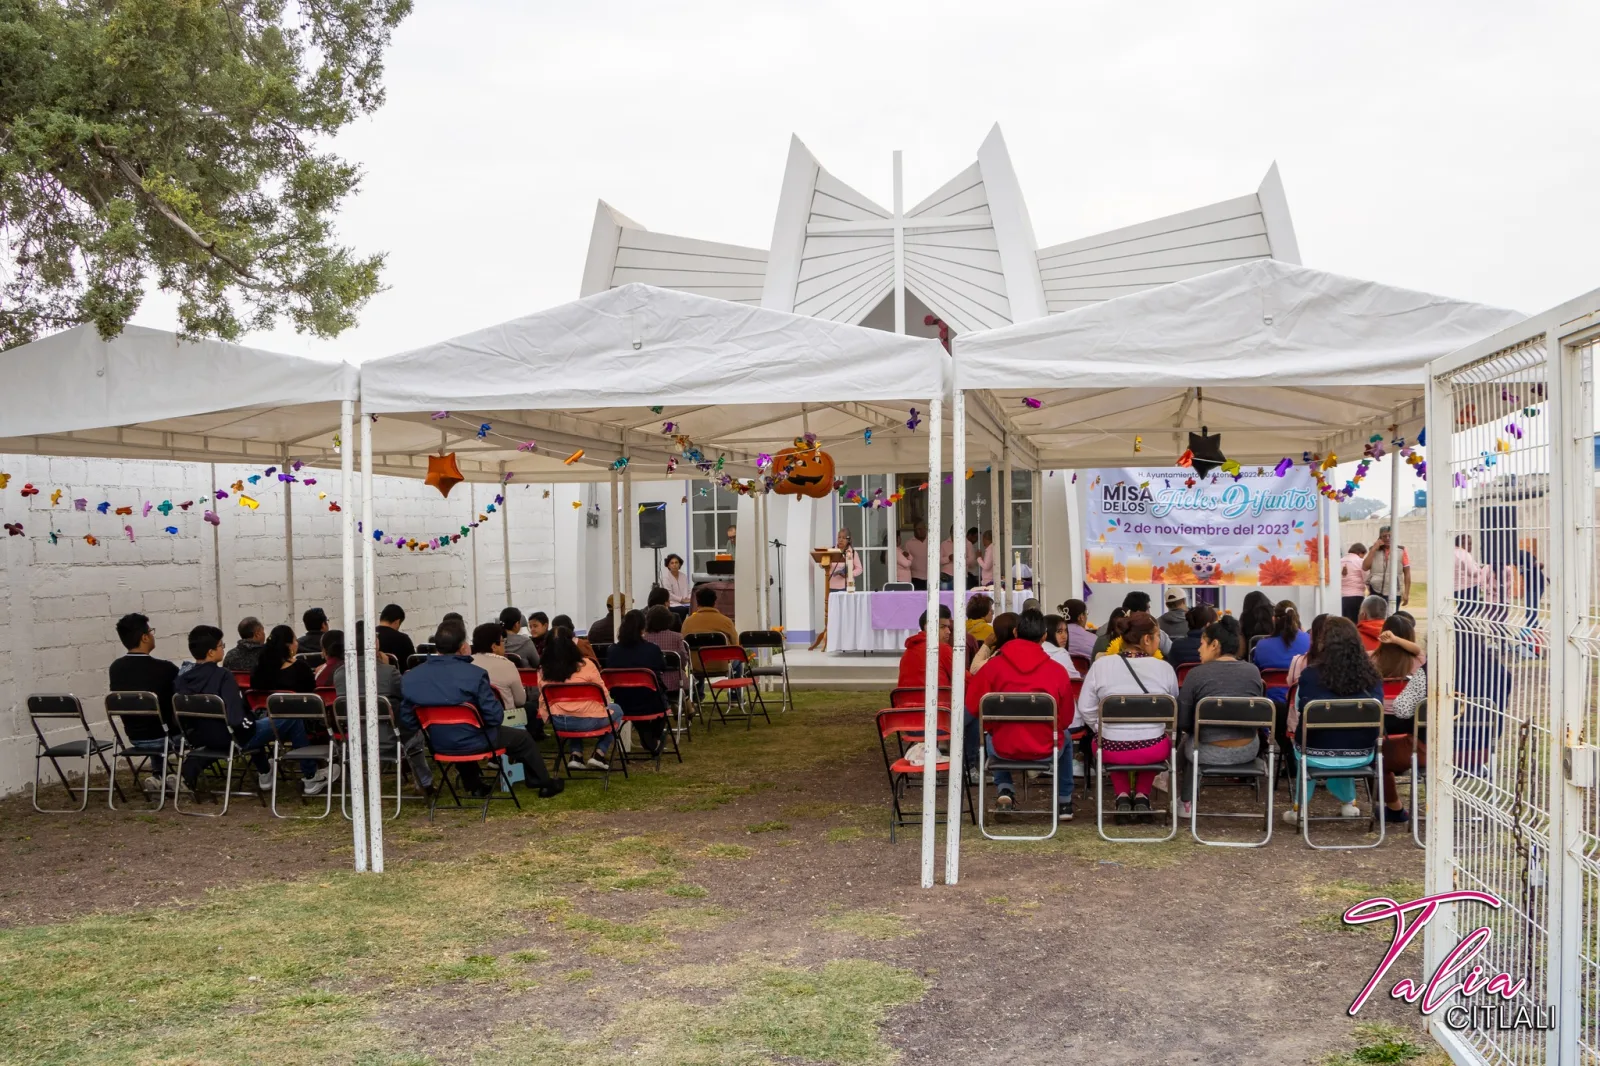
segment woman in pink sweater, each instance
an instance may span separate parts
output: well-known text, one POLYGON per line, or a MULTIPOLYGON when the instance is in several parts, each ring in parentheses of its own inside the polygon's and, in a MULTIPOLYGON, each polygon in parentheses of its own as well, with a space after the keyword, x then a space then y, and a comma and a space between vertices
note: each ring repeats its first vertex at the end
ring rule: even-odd
MULTIPOLYGON (((568 628, 552 629, 540 666, 539 715, 563 732, 584 732, 601 728, 609 721, 613 728, 621 723, 622 711, 611 699, 596 662, 582 654, 568 628), (545 686, 563 683, 587 683, 599 690, 597 695, 556 695, 553 699, 547 696, 545 686)), ((605 769, 609 767, 614 734, 608 733, 596 742, 593 755, 586 761, 582 758, 582 741, 574 740, 568 743, 568 769, 605 769)))

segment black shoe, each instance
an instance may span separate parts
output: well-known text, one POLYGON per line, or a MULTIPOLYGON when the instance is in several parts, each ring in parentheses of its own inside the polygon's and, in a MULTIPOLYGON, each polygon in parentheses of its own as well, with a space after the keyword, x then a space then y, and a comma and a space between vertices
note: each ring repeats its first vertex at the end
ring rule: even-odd
POLYGON ((546 799, 551 798, 563 792, 565 787, 565 781, 561 779, 552 779, 549 783, 539 787, 538 792, 539 797, 546 799))
POLYGON ((1115 807, 1116 811, 1115 824, 1122 825, 1129 825, 1132 821, 1132 804, 1129 797, 1125 794, 1116 796, 1115 807))
POLYGON ((1137 823, 1148 823, 1151 819, 1151 805, 1148 797, 1143 795, 1136 795, 1133 801, 1133 820, 1137 823))
POLYGON ((1409 824, 1411 816, 1409 811, 1403 807, 1396 809, 1384 807, 1384 819, 1387 824, 1409 824))
POLYGON ((1073 818, 1073 803, 1069 800, 1060 803, 1058 807, 1058 821, 1063 822, 1070 822, 1073 818))
POLYGON ((481 783, 468 790, 468 794, 471 799, 480 801, 492 797, 495 791, 493 786, 485 783, 481 783))

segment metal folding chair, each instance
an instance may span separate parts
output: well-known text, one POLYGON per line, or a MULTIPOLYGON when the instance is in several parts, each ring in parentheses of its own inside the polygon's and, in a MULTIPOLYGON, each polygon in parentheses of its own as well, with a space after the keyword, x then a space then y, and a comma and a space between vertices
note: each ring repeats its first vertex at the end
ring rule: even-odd
POLYGON ((673 732, 692 740, 692 714, 688 720, 685 715, 686 693, 690 681, 687 664, 676 652, 663 651, 664 669, 665 674, 678 673, 679 683, 676 692, 668 694, 675 704, 673 732))
POLYGON ((326 657, 321 651, 315 652, 298 652, 296 656, 297 661, 304 663, 314 671, 321 668, 326 663, 326 657))
POLYGON ((1301 708, 1297 739, 1297 766, 1299 774, 1296 785, 1302 834, 1308 846, 1320 850, 1360 850, 1378 847, 1384 842, 1386 820, 1382 815, 1382 747, 1383 703, 1374 699, 1341 699, 1337 700, 1313 700, 1301 708), (1313 819, 1309 810, 1308 784, 1313 780, 1325 781, 1341 778, 1363 781, 1367 786, 1372 812, 1370 821, 1377 825, 1377 840, 1369 844, 1317 845, 1310 838, 1310 821, 1351 821, 1341 816, 1323 816, 1313 819), (1311 738, 1319 731, 1372 728, 1374 737, 1372 760, 1363 766, 1346 769, 1321 769, 1308 766, 1307 748, 1315 748, 1311 738))
POLYGON ((786 655, 786 644, 783 634, 775 630, 755 630, 740 632, 739 645, 759 656, 757 661, 750 666, 749 675, 756 678, 779 678, 782 696, 780 710, 787 713, 792 707, 791 690, 786 655))
POLYGON ((698 652, 704 648, 728 646, 725 634, 714 632, 683 634, 682 638, 690 653, 689 661, 691 690, 690 700, 691 714, 701 716, 709 732, 710 717, 703 712, 702 704, 712 677, 706 671, 698 652))
POLYGON ((1180 688, 1188 675, 1196 666, 1201 665, 1197 662, 1191 662, 1179 665, 1175 669, 1176 677, 1180 688))
MULTIPOLYGON (((221 810, 213 814, 182 810, 180 800, 183 790, 181 786, 174 792, 174 811, 184 815, 202 817, 223 817, 227 812, 230 800, 235 796, 257 795, 265 806, 265 799, 256 792, 245 790, 235 791, 233 774, 237 757, 242 754, 227 720, 225 705, 221 697, 213 694, 176 694, 173 698, 173 713, 179 732, 177 760, 180 768, 187 759, 192 758, 224 763, 221 810)), ((245 769, 249 773, 249 761, 244 759, 245 769)))
MULTIPOLYGON (((105 699, 105 710, 113 732, 112 771, 114 775, 119 761, 126 760, 136 788, 140 786, 139 763, 145 763, 148 774, 157 779, 159 790, 155 809, 160 810, 164 805, 168 783, 175 771, 170 765, 170 757, 174 750, 175 733, 167 718, 162 714, 157 694, 145 691, 110 692, 105 699)), ((108 790, 108 805, 115 810, 115 790, 108 790)))
MULTIPOLYGON (((396 790, 394 794, 380 796, 381 801, 394 800, 394 810, 387 816, 390 821, 400 816, 404 801, 425 801, 429 798, 424 792, 404 793, 403 784, 406 760, 399 730, 390 701, 381 695, 378 699, 379 724, 378 751, 381 764, 386 767, 393 764, 396 790)), ((339 780, 341 816, 349 820, 349 764, 348 747, 352 743, 346 698, 339 697, 325 703, 329 735, 333 742, 341 747, 341 756, 345 771, 339 780)))
MULTIPOLYGON (((1060 761, 1058 708, 1053 697, 1040 693, 989 693, 981 699, 978 709, 979 741, 977 755, 978 790, 977 823, 981 833, 989 839, 1005 841, 1036 841, 1049 839, 1055 835, 1059 826, 1058 779, 1060 761), (1029 770, 1047 773, 1049 781, 1048 810, 1028 810, 1013 808, 1012 814, 1048 814, 1050 828, 1047 834, 998 834, 990 832, 985 822, 986 803, 984 797, 989 771, 997 769, 1026 774, 1029 770), (1052 756, 1041 760, 1008 759, 989 756, 987 738, 996 726, 1014 723, 1039 734, 1047 729, 1052 756)), ((1064 756, 1068 761, 1067 772, 1071 772, 1071 753, 1069 749, 1064 756)))
MULTIPOLYGON (((1421 837, 1422 779, 1425 763, 1422 756, 1426 741, 1425 703, 1412 715, 1410 728, 1411 746, 1409 777, 1410 829, 1414 844, 1419 847, 1427 847, 1421 837)), ((1385 678, 1383 684, 1387 731, 1389 716, 1387 710, 1408 685, 1411 678, 1385 678)), ((1385 738, 1404 734, 1386 733, 1385 738)))
POLYGON ((1092 665, 1091 657, 1077 654, 1071 654, 1070 658, 1077 670, 1080 676, 1085 676, 1092 665))
MULTIPOLYGON (((470 704, 453 705, 420 706, 415 709, 433 759, 441 768, 441 781, 449 787, 458 807, 462 807, 459 794, 449 779, 449 771, 454 767, 459 778, 461 766, 468 763, 492 765, 495 782, 501 786, 519 810, 520 802, 504 765, 505 748, 494 747, 477 708, 470 704), (441 754, 434 744, 431 729, 440 726, 470 726, 478 731, 481 749, 468 753, 441 754)), ((496 796, 496 789, 490 788, 483 799, 482 820, 486 822, 490 803, 496 796)), ((436 789, 429 797, 429 819, 432 823, 440 790, 436 789)))
MULTIPOLYGON (((925 714, 920 710, 890 708, 879 712, 877 719, 881 750, 891 789, 890 838, 895 843, 897 827, 921 824, 921 810, 902 810, 902 799, 910 794, 911 781, 920 781, 927 770, 927 758, 934 757, 935 774, 949 774, 949 758, 939 751, 938 743, 927 745, 925 735, 925 714), (908 749, 917 742, 924 742, 924 762, 913 764, 907 757, 908 749), (892 738, 896 742, 892 751, 889 743, 892 738)), ((941 709, 938 713, 938 741, 948 742, 950 730, 950 711, 941 709)), ((964 782, 968 815, 976 825, 977 821, 971 787, 971 779, 969 775, 964 782)), ((937 824, 943 824, 947 819, 940 818, 937 824)))
POLYGON ((80 700, 71 694, 34 694, 26 699, 37 741, 32 799, 34 809, 41 813, 79 813, 87 808, 90 791, 104 791, 120 793, 111 764, 106 759, 105 752, 114 748, 114 741, 99 739, 90 727, 80 700), (71 800, 77 793, 58 760, 63 758, 83 760, 82 799, 78 806, 58 809, 40 807, 38 800, 40 762, 48 758, 71 800), (57 729, 74 721, 82 731, 82 738, 61 742, 51 742, 46 736, 46 728, 57 729), (107 773, 108 785, 90 787, 93 763, 96 758, 107 773))
POLYGON ((747 651, 740 645, 706 647, 698 652, 704 668, 724 665, 729 668, 726 676, 710 676, 705 686, 711 697, 712 706, 721 722, 725 724, 731 719, 743 718, 750 728, 757 713, 770 724, 770 719, 762 693, 754 678, 750 676, 751 664, 747 651), (737 692, 744 694, 740 710, 734 710, 734 696, 737 692), (728 697, 726 708, 718 698, 718 693, 726 693, 728 697), (733 672, 736 666, 740 668, 739 675, 733 672))
POLYGON ((675 733, 672 728, 665 693, 662 688, 660 678, 652 668, 609 668, 602 671, 602 677, 608 690, 622 707, 624 723, 638 723, 659 721, 663 724, 663 744, 652 756, 659 772, 667 741, 670 737, 672 749, 679 762, 683 762, 675 733), (642 706, 631 708, 627 705, 636 695, 642 706))
POLYGON ((1272 734, 1275 717, 1275 704, 1265 697, 1207 697, 1196 703, 1191 757, 1190 829, 1192 837, 1199 843, 1216 846, 1248 848, 1261 847, 1270 841, 1273 829, 1274 774, 1277 751, 1272 734), (1200 790, 1204 778, 1250 778, 1259 802, 1265 783, 1265 836, 1258 841, 1227 841, 1205 839, 1198 832, 1198 818, 1257 818, 1253 812, 1218 812, 1201 815, 1198 802, 1200 790), (1245 764, 1211 765, 1201 763, 1199 737, 1205 727, 1253 728, 1266 732, 1266 758, 1258 756, 1245 764))
POLYGON ((290 693, 272 693, 266 699, 265 714, 273 734, 271 745, 272 784, 269 807, 274 816, 280 818, 306 818, 318 820, 328 817, 332 809, 333 782, 329 781, 324 789, 325 809, 320 815, 286 815, 277 809, 278 785, 284 759, 318 762, 326 766, 330 777, 339 765, 340 747, 331 734, 328 743, 311 744, 298 748, 287 747, 279 731, 280 724, 300 720, 308 731, 314 726, 325 727, 328 721, 326 707, 321 698, 314 694, 290 693))
POLYGON ((596 659, 599 666, 604 667, 607 661, 613 642, 590 642, 590 645, 595 654, 596 659))
POLYGON ((569 778, 580 773, 602 774, 603 789, 608 789, 613 763, 618 762, 625 778, 629 775, 627 754, 623 747, 619 725, 613 724, 609 717, 595 720, 601 724, 591 729, 575 731, 561 729, 555 722, 557 700, 576 698, 584 702, 595 701, 605 705, 605 693, 599 686, 588 682, 545 682, 541 689, 545 705, 551 716, 550 727, 556 739, 557 755, 569 778), (586 767, 581 770, 575 769, 570 765, 567 749, 569 742, 578 741, 581 749, 582 741, 602 738, 609 735, 614 739, 605 759, 607 766, 602 770, 586 767))
POLYGON ((417 652, 408 656, 405 665, 405 669, 410 670, 423 662, 430 656, 421 652, 417 652))
POLYGON ((1177 702, 1167 694, 1109 695, 1100 705, 1100 740, 1095 745, 1095 788, 1097 831, 1102 838, 1110 842, 1150 843, 1169 841, 1176 836, 1178 827, 1177 748, 1177 702), (1170 744, 1167 758, 1156 762, 1136 764, 1118 763, 1110 764, 1115 771, 1132 774, 1145 771, 1168 772, 1171 785, 1168 792, 1170 811, 1170 826, 1166 836, 1111 836, 1106 833, 1104 825, 1104 793, 1107 780, 1103 748, 1105 730, 1108 725, 1132 725, 1137 724, 1161 724, 1170 744))
MULTIPOLYGON (((908 709, 923 708, 925 704, 925 690, 919 687, 897 687, 890 692, 890 707, 896 709, 908 709)), ((950 687, 942 687, 937 690, 938 707, 949 708, 951 696, 950 687)))

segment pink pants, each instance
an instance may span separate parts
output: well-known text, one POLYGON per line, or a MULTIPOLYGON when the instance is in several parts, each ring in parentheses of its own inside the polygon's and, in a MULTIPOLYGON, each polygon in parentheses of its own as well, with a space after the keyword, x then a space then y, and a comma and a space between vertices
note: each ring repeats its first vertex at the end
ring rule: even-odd
MULTIPOLYGON (((1159 762, 1167 758, 1170 752, 1170 739, 1164 736, 1144 747, 1132 750, 1105 750, 1102 755, 1103 762, 1108 766, 1116 764, 1135 764, 1159 762)), ((1140 771, 1135 774, 1108 770, 1115 794, 1120 796, 1132 793, 1148 797, 1152 789, 1156 771, 1140 771), (1130 789, 1130 777, 1135 779, 1130 789)))

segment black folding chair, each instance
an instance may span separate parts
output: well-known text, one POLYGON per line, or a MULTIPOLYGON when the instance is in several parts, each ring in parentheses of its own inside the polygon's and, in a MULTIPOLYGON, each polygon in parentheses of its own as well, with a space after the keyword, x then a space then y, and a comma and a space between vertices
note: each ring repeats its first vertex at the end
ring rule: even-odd
POLYGON ((779 678, 782 696, 780 711, 789 711, 792 706, 791 688, 786 656, 786 642, 782 633, 776 630, 755 630, 740 632, 739 645, 759 657, 749 668, 749 676, 756 678, 779 678))
POLYGON ((34 809, 41 813, 77 813, 87 809, 90 792, 103 790, 121 795, 111 766, 104 753, 114 748, 114 741, 99 739, 90 727, 80 700, 71 694, 35 694, 26 698, 29 714, 37 739, 32 799, 34 809), (76 807, 47 809, 40 806, 38 800, 40 762, 48 758, 71 800, 77 794, 59 759, 83 759, 82 799, 76 807), (76 722, 83 734, 82 738, 53 742, 46 737, 46 730, 57 730, 76 722), (95 758, 107 772, 108 784, 102 788, 89 786, 95 758))
POLYGON ((676 735, 672 729, 665 693, 661 686, 661 679, 652 668, 609 668, 602 671, 602 677, 609 692, 623 711, 623 723, 643 723, 660 721, 663 729, 662 744, 652 755, 658 772, 666 749, 666 740, 670 738, 672 750, 679 762, 683 762, 676 735))
POLYGON ((1190 833, 1197 842, 1214 846, 1251 848, 1264 846, 1270 841, 1273 829, 1274 776, 1277 751, 1272 735, 1276 713, 1273 701, 1264 697, 1205 697, 1195 705, 1194 735, 1188 742, 1193 749, 1189 758, 1190 773, 1190 833), (1208 778, 1234 779, 1243 778, 1250 780, 1259 803, 1265 784, 1265 835, 1258 841, 1209 840, 1200 836, 1197 825, 1199 818, 1252 818, 1260 816, 1252 812, 1216 812, 1201 814, 1198 801, 1202 783, 1208 778), (1259 729, 1265 737, 1266 755, 1241 764, 1207 764, 1200 761, 1201 749, 1199 738, 1205 728, 1259 729))
POLYGON ((297 748, 288 748, 280 730, 287 722, 300 721, 308 732, 314 727, 325 727, 327 723, 326 708, 321 698, 314 694, 290 693, 272 693, 266 700, 265 713, 273 734, 271 745, 272 784, 269 807, 273 815, 280 818, 306 818, 318 820, 328 817, 332 809, 333 781, 327 781, 324 788, 325 808, 321 814, 305 815, 286 815, 279 811, 276 804, 283 759, 321 763, 327 770, 327 776, 331 778, 339 765, 339 746, 331 735, 327 743, 313 743, 297 748))
MULTIPOLYGON (((380 765, 385 768, 394 766, 395 791, 393 795, 379 795, 382 802, 394 799, 394 810, 387 816, 390 821, 399 817, 404 801, 428 802, 429 796, 421 791, 408 794, 403 791, 404 775, 408 761, 392 706, 386 697, 378 696, 378 749, 380 765)), ((326 706, 329 735, 341 746, 344 769, 340 779, 340 808, 342 817, 349 819, 350 775, 349 746, 355 742, 352 737, 360 735, 360 731, 351 729, 348 717, 346 697, 339 697, 326 706)))
POLYGON ((663 651, 663 674, 677 673, 679 680, 676 692, 668 692, 668 696, 674 703, 674 723, 671 728, 674 734, 682 734, 685 739, 692 739, 692 726, 685 716, 685 692, 690 681, 687 664, 676 652, 663 651))
MULTIPOLYGON (((213 814, 183 810, 179 801, 183 791, 181 786, 174 792, 174 810, 181 814, 202 817, 220 817, 226 815, 231 797, 255 794, 266 804, 265 797, 249 790, 235 791, 233 775, 236 762, 242 753, 227 720, 225 705, 221 697, 213 694, 178 694, 173 697, 173 713, 179 732, 177 760, 180 767, 190 758, 224 763, 221 810, 213 814)), ((245 772, 250 770, 249 759, 243 761, 245 772)))
MULTIPOLYGON (((1176 837, 1178 823, 1177 752, 1176 734, 1177 722, 1177 702, 1172 696, 1166 694, 1111 695, 1101 702, 1099 741, 1095 744, 1096 800, 1097 831, 1102 838, 1110 842, 1164 842, 1176 837), (1167 758, 1159 761, 1138 764, 1120 763, 1110 764, 1115 771, 1133 774, 1150 771, 1166 771, 1173 786, 1169 789, 1170 827, 1166 836, 1110 836, 1104 830, 1104 794, 1108 781, 1103 749, 1106 726, 1139 725, 1161 725, 1169 742, 1167 758)), ((1160 737, 1149 740, 1153 745, 1160 737)))
POLYGON ((1068 760, 1066 772, 1071 773, 1071 752, 1062 753, 1057 750, 1059 743, 1058 709, 1054 697, 1041 693, 989 693, 980 700, 978 708, 979 742, 977 756, 978 784, 977 823, 981 833, 989 839, 1008 841, 1035 841, 1051 839, 1059 828, 1058 779, 1061 758, 1068 760), (990 832, 985 822, 985 788, 990 770, 1004 770, 1024 774, 1034 770, 1049 776, 1048 810, 1011 809, 1012 814, 1049 814, 1050 830, 1043 834, 998 834, 990 832), (989 757, 987 738, 997 725, 1018 724, 1042 735, 1047 729, 1052 756, 1037 761, 989 757))
POLYGON ((727 640, 724 634, 716 632, 683 634, 683 640, 690 653, 690 677, 692 684, 690 703, 692 715, 698 715, 703 718, 709 733, 710 717, 704 714, 701 705, 708 690, 709 683, 713 678, 707 671, 697 652, 703 648, 727 646, 727 640))
POLYGON ((408 670, 424 662, 430 655, 419 652, 408 656, 404 668, 408 670))
POLYGON ((606 664, 613 642, 590 642, 590 645, 595 654, 598 665, 603 668, 606 664))
MULTIPOLYGON (((175 729, 161 711, 157 694, 145 691, 121 691, 109 693, 105 699, 105 709, 113 734, 112 769, 114 775, 119 761, 126 760, 135 786, 140 787, 140 763, 156 781, 158 791, 155 810, 163 809, 169 782, 175 780, 175 769, 169 765, 176 745, 175 729)), ((114 810, 116 792, 108 789, 108 805, 114 810)))
POLYGON ((1311 700, 1301 708, 1299 728, 1296 733, 1298 779, 1295 786, 1299 804, 1299 818, 1303 838, 1310 847, 1319 850, 1361 850, 1378 847, 1384 842, 1386 818, 1381 815, 1383 758, 1382 751, 1383 703, 1374 699, 1311 700), (1309 808, 1309 786, 1312 781, 1326 781, 1334 779, 1349 779, 1366 783, 1372 813, 1370 821, 1376 824, 1377 840, 1367 844, 1319 845, 1311 840, 1309 822, 1314 821, 1352 821, 1342 816, 1322 816, 1312 819, 1309 808), (1310 767, 1306 751, 1315 749, 1314 736, 1329 730, 1372 729, 1374 737, 1371 760, 1360 767, 1346 769, 1310 767))
POLYGON ((326 657, 321 651, 316 652, 299 652, 296 656, 297 661, 304 663, 314 671, 321 668, 326 663, 326 657))

